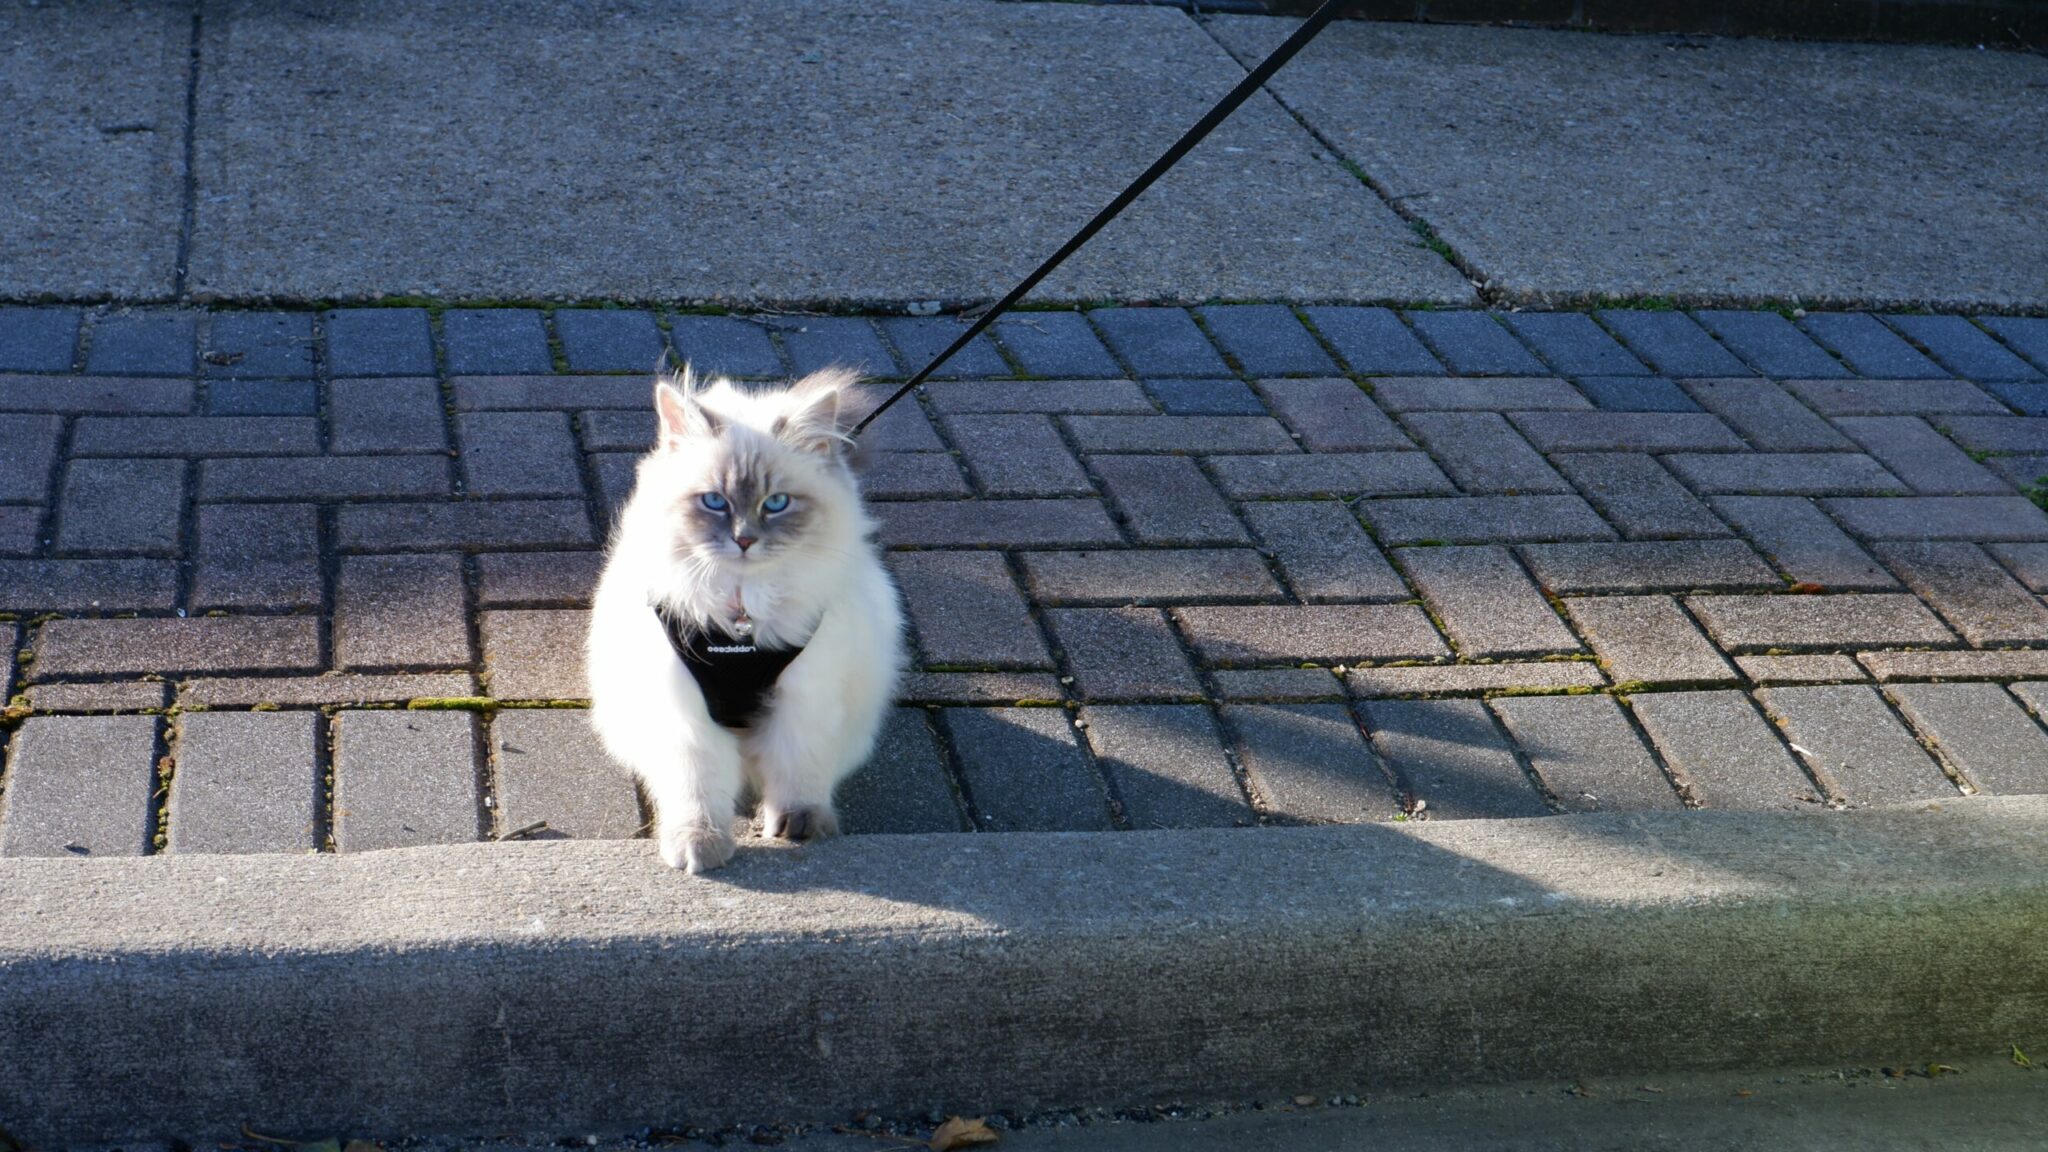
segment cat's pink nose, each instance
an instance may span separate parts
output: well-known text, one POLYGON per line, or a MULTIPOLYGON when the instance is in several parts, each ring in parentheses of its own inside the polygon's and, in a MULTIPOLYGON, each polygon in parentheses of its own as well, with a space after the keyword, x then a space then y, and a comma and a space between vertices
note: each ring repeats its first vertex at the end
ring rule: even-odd
POLYGON ((755 543, 757 538, 750 536, 735 536, 734 541, 739 548, 744 553, 755 543))

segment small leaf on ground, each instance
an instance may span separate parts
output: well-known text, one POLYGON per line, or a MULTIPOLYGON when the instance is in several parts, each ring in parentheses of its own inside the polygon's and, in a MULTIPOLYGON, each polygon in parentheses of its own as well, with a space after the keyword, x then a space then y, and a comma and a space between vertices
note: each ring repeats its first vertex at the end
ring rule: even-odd
POLYGON ((2011 1060, 2014 1065, 2024 1068, 2033 1068, 2033 1063, 2015 1043, 2011 1048, 2011 1060))
POLYGON ((968 1119, 955 1116, 949 1118, 935 1130, 927 1145, 931 1152, 946 1152, 975 1145, 994 1144, 999 1136, 979 1118, 968 1119))

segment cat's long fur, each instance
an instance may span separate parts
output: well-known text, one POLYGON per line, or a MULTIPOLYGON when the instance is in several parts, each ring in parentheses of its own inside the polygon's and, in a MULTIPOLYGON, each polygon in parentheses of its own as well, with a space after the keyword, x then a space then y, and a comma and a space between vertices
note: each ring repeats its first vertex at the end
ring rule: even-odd
POLYGON ((855 380, 850 372, 819 372, 784 388, 750 391, 720 379, 703 386, 685 368, 683 376, 656 382, 660 442, 639 464, 635 488, 620 514, 594 601, 587 652, 593 723, 607 751, 642 780, 656 810, 656 831, 663 860, 693 873, 719 867, 734 853, 732 827, 743 788, 759 796, 762 832, 799 838, 836 832, 833 787, 869 757, 903 665, 902 616, 897 594, 877 551, 847 456, 846 414, 855 380), (650 605, 696 626, 729 624, 734 595, 740 595, 762 646, 803 645, 750 728, 733 731, 712 721, 698 683, 683 666, 650 605), (700 502, 707 490, 726 495, 732 511, 722 518, 700 502), (790 495, 789 510, 766 516, 760 503, 776 491, 790 495), (745 551, 734 540, 743 534, 759 540, 745 551))

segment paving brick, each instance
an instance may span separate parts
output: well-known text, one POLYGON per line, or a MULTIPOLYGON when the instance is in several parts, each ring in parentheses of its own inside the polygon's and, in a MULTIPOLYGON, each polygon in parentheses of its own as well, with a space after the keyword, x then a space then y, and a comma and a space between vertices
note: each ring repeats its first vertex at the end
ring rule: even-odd
POLYGON ((59 439, 63 429, 63 422, 57 416, 0 414, 0 501, 40 502, 47 499, 59 439))
POLYGON ((486 502, 361 504, 344 505, 336 511, 338 546, 345 551, 430 551, 593 546, 597 541, 590 528, 589 514, 582 500, 513 500, 486 502))
POLYGON ((1883 318, 1895 329, 1926 350, 1937 361, 1956 375, 1973 380, 2040 380, 2042 373, 2008 350, 1964 317, 1945 315, 1889 315, 1883 318))
POLYGON ((1403 420, 1463 490, 1472 494, 1569 493, 1572 488, 1498 412, 1422 412, 1405 415, 1403 420))
POLYGON ((1509 417, 1535 447, 1545 452, 1620 451, 1647 452, 1709 451, 1741 451, 1747 447, 1719 418, 1707 413, 1630 412, 1516 412, 1509 417))
POLYGON ((843 830, 851 834, 961 832, 968 828, 951 783, 944 757, 922 708, 894 708, 886 718, 874 753, 864 767, 838 786, 835 801, 843 830))
POLYGON ((1977 323, 1997 336, 2008 346, 2038 367, 2048 370, 2048 318, 1983 315, 1975 318, 1977 323))
POLYGON ((1372 382, 1373 393, 1383 407, 1389 412, 1446 411, 1586 410, 1594 407, 1584 395, 1565 381, 1554 379, 1421 378, 1383 378, 1372 382))
POLYGON ((192 578, 191 607, 197 611, 233 608, 320 608, 324 600, 317 509, 305 504, 266 504, 262 505, 204 505, 199 508, 197 561, 192 578))
POLYGON ((1979 546, 1964 542, 1900 542, 1875 545, 1874 552, 1971 644, 1978 647, 2048 640, 2048 607, 2007 574, 2003 567, 1979 546))
POLYGON ((314 416, 318 411, 318 384, 311 380, 276 380, 222 379, 208 382, 204 414, 217 416, 250 415, 314 416))
MULTIPOLYGON (((883 413, 861 436, 861 445, 870 450, 903 451, 943 451, 948 447, 941 441, 924 411, 916 404, 907 399, 883 413)), ((866 399, 849 406, 846 415, 849 420, 864 416, 884 395, 870 388, 866 393, 866 399)))
POLYGON ((0 699, 11 700, 14 694, 14 680, 17 673, 17 650, 22 634, 20 626, 10 620, 0 623, 0 699))
POLYGON ((194 383, 187 379, 145 378, 106 376, 0 376, 0 412, 35 412, 92 415, 174 415, 190 411, 195 397, 194 383))
MULTIPOLYGON (((551 375, 547 376, 514 376, 454 377, 450 382, 456 411, 482 411, 536 409, 622 409, 641 414, 652 428, 652 388, 645 375, 623 376, 551 375)), ((641 443, 652 440, 651 432, 641 443)))
POLYGON ((934 410, 942 414, 1038 412, 1054 413, 1153 414, 1156 406, 1140 386, 1129 380, 1035 380, 1027 382, 971 381, 934 381, 921 389, 934 410))
POLYGON ((1162 610, 1150 607, 1052 609, 1045 616, 1064 653, 1079 696, 1092 701, 1199 701, 1203 689, 1162 610))
POLYGON ((863 317, 841 316, 772 317, 767 324, 780 334, 781 343, 799 376, 831 367, 849 368, 867 376, 892 376, 898 372, 895 360, 870 320, 863 317))
POLYGON ((1242 826, 1256 821, 1231 768, 1215 721, 1206 707, 1183 705, 1109 705, 1084 708, 1085 735, 1119 799, 1128 825, 1137 829, 1242 826))
POLYGON ((1603 310, 1596 314, 1601 323, 1660 373, 1671 376, 1736 376, 1749 374, 1749 367, 1715 341, 1711 335, 1691 318, 1683 313, 1623 310, 1603 310))
POLYGON ((2002 417, 1955 417, 1942 422, 1947 431, 1965 448, 1981 451, 2004 453, 2048 453, 2048 417, 2002 417))
POLYGON ((1694 318, 1723 344, 1757 370, 1768 376, 1779 378, 1823 378, 1849 375, 1848 370, 1808 336, 1779 314, 1766 311, 1704 310, 1693 313, 1694 318))
POLYGON ((445 451, 449 444, 443 413, 443 401, 438 385, 431 378, 374 378, 335 380, 328 386, 330 449, 338 453, 445 451))
POLYGON ((457 414, 456 431, 462 446, 461 465, 467 492, 485 496, 578 496, 583 490, 580 462, 568 415, 554 412, 487 412, 457 414))
POLYGON ((2048 415, 2048 383, 2037 382, 1988 381, 1982 385, 1986 390, 2025 415, 2038 417, 2048 415))
POLYGON ((1249 374, 1264 376, 1301 375, 1326 375, 1336 370, 1336 364, 1301 324, 1290 308, 1282 305, 1223 305, 1200 308, 1195 311, 1218 345, 1249 374))
POLYGON ((1118 357, 1138 376, 1231 376, 1230 369, 1183 308, 1113 307, 1090 311, 1087 317, 1118 357))
POLYGON ((1956 796, 1956 788, 1889 709, 1874 688, 1863 684, 1765 688, 1757 693, 1759 702, 1777 722, 1794 749, 1837 798, 1859 807, 1956 796))
POLYGON ((580 610, 488 610, 479 615, 485 672, 491 695, 500 700, 570 700, 588 698, 584 652, 590 614, 580 610))
POLYGON ((1378 307, 1309 307, 1303 310, 1309 321, 1354 373, 1378 375, 1437 376, 1446 371, 1417 336, 1390 310, 1378 307))
POLYGON ((1208 466, 1223 493, 1233 499, 1290 498, 1354 498, 1358 496, 1449 494, 1456 490, 1437 464, 1421 451, 1222 456, 1209 458, 1208 466))
POLYGON ((313 455, 319 452, 317 420, 309 417, 175 417, 85 417, 76 421, 70 450, 77 457, 172 457, 313 455))
POLYGON ((181 461, 154 459, 76 459, 66 468, 60 497, 56 547, 61 554, 117 553, 174 556, 180 552, 180 527, 184 502, 186 465, 181 461))
POLYGON ((152 559, 0 560, 0 610, 16 612, 103 612, 167 610, 176 605, 178 569, 174 561, 152 559))
POLYGON ((1463 659, 1486 659, 1510 656, 1582 651, 1582 647, 1505 547, 1497 546, 1398 549, 1394 557, 1416 587, 1463 659))
POLYGON ((1361 502, 1363 514, 1382 544, 1530 542, 1615 539, 1615 533, 1581 497, 1538 495, 1441 498, 1378 499, 1361 502))
POLYGON ((1863 313, 1810 313, 1798 322, 1799 327, 1838 356, 1858 375, 1881 378, 1926 379, 1941 375, 1939 369, 1873 316, 1863 313))
POLYGON ((892 547, 1047 547, 1121 544, 1122 536, 1099 501, 1075 499, 1031 499, 898 502, 879 505, 870 510, 881 524, 880 538, 892 547))
POLYGON ((1080 450, 1087 452, 1185 453, 1264 453, 1297 451, 1297 446, 1282 425, 1267 417, 1074 415, 1062 417, 1080 450))
POLYGON ((1409 590, 1347 506, 1334 501, 1252 503, 1243 507, 1244 516, 1281 568, 1291 588, 1305 603, 1351 600, 1405 600, 1409 590))
POLYGON ((1042 377, 1122 377, 1123 372, 1081 313, 1045 311, 1007 315, 998 320, 992 328, 997 338, 1028 375, 1042 377))
POLYGON ((642 454, 637 452, 592 453, 587 456, 590 471, 594 477, 598 496, 601 502, 600 523, 610 524, 615 521, 620 511, 631 495, 637 482, 637 466, 642 454))
POLYGON ((1738 680, 1735 671, 1679 607, 1672 597, 1648 595, 1566 599, 1565 608, 1593 649, 1606 673, 1618 684, 1662 685, 1688 683, 1726 683, 1738 680))
POLYGON ((1562 313, 1508 313, 1500 319, 1559 373, 1574 376, 1629 376, 1649 374, 1649 369, 1605 332, 1587 315, 1566 312, 1562 313))
POLYGON ((635 310, 585 309, 557 309, 551 317, 570 372, 653 372, 661 361, 666 342, 651 313, 635 310))
POLYGON ((1953 646, 1956 638, 1913 595, 1880 593, 1836 596, 1693 596, 1685 602, 1711 635, 1728 651, 1763 651, 1775 649, 1879 647, 1897 645, 1953 646))
POLYGON ((2003 477, 2014 487, 2025 490, 2032 489, 2048 489, 2048 454, 1996 456, 1989 459, 1988 464, 1994 472, 2003 477))
POLYGON ((304 500, 345 501, 384 497, 426 497, 447 495, 451 490, 450 463, 445 456, 414 455, 410 456, 331 456, 292 458, 234 458, 205 460, 200 463, 198 490, 201 501, 274 500, 304 500))
POLYGON ((1250 549, 1148 549, 1128 550, 1028 552, 1019 556, 1032 594, 1041 603, 1067 605, 1165 604, 1193 602, 1266 601, 1281 599, 1281 590, 1259 555, 1250 549))
POLYGON ((249 707, 261 704, 290 706, 359 705, 478 696, 475 676, 466 672, 373 675, 328 673, 316 676, 199 678, 185 682, 179 689, 180 702, 189 707, 249 707))
POLYGON ((1608 696, 1503 697, 1489 702, 1492 709, 1556 800, 1570 812, 1677 810, 1682 803, 1618 703, 1608 696))
MULTIPOLYGON (((166 707, 170 703, 171 687, 167 682, 136 682, 64 683, 38 684, 27 690, 30 707, 37 712, 129 712, 166 707)), ((7 646, 0 643, 0 652, 7 646)))
POLYGON ((1858 660, 1881 682, 1927 679, 1957 680, 2010 679, 2025 677, 2048 677, 2048 651, 2025 649, 2014 650, 1932 652, 1928 651, 1872 652, 1859 653, 1858 660))
POLYGON ((343 711, 334 718, 334 840, 337 851, 346 852, 476 841, 480 834, 479 746, 477 714, 458 711, 343 711))
POLYGON ((633 784, 625 772, 615 766, 599 744, 584 711, 556 709, 510 709, 498 711, 489 723, 497 833, 511 833, 545 821, 546 829, 528 836, 534 839, 631 839, 640 831, 643 819, 633 784))
POLYGON ((1578 382, 1580 389, 1602 410, 1628 412, 1671 412, 1694 413, 1703 410, 1678 384, 1660 377, 1638 376, 1581 377, 1578 382))
POLYGON ((1145 393, 1168 415, 1240 415, 1263 416, 1267 414, 1266 404, 1243 381, 1229 378, 1172 378, 1145 380, 1143 386, 1145 393))
POLYGON ((1473 700, 1369 700, 1359 705, 1375 750, 1392 767, 1403 789, 1433 819, 1541 816, 1549 813, 1546 804, 1527 779, 1508 744, 1481 703, 1473 700))
POLYGON ((1753 542, 1794 583, 1815 585, 1830 590, 1872 590, 1898 587, 1896 581, 1808 499, 1799 497, 1753 497, 1721 496, 1711 499, 1714 510, 1753 542))
POLYGON ((1736 540, 1701 540, 1525 545, 1520 552, 1540 586, 1557 595, 1705 590, 1742 591, 1779 590, 1784 584, 1748 544, 1736 540))
POLYGON ((583 411, 577 416, 582 446, 587 450, 621 450, 643 453, 653 448, 658 432, 658 419, 651 410, 629 411, 583 411))
POLYGON ((98 318, 93 325, 84 369, 91 374, 191 376, 197 372, 197 316, 182 312, 118 312, 98 318))
POLYGON ((8 748, 7 791, 0 798, 0 857, 141 856, 148 850, 156 765, 157 718, 149 716, 58 717, 32 716, 22 723, 8 748))
MULTIPOLYGON (((970 325, 952 317, 886 317, 879 320, 884 333, 893 344, 909 372, 919 370, 958 339, 970 325)), ((932 378, 943 379, 1004 377, 1012 375, 1012 370, 987 335, 983 333, 933 371, 932 378)))
POLYGON ((453 309, 442 312, 441 321, 447 371, 452 375, 546 373, 554 368, 541 313, 530 309, 453 309))
POLYGON ((2048 540, 2048 514, 2022 496, 1935 497, 1925 496, 1906 498, 1836 498, 1823 501, 1823 506, 1853 533, 1869 540, 1908 539, 1998 541, 2048 540))
POLYGON ((71 371, 80 329, 80 312, 73 308, 37 307, 0 307, 0 371, 59 373, 71 371))
POLYGON ((1828 416, 1970 414, 2009 415, 2005 406, 1978 386, 1964 381, 1935 379, 1917 380, 1790 380, 1784 385, 1816 411, 1828 416))
POLYGON ((334 614, 334 658, 338 667, 352 669, 463 665, 471 660, 465 609, 465 592, 460 561, 456 556, 351 556, 342 558, 336 583, 334 614))
POLYGON ((1205 662, 1218 665, 1261 665, 1441 658, 1449 654, 1422 608, 1406 605, 1258 606, 1198 606, 1173 609, 1176 619, 1205 662))
POLYGON ((171 853, 276 853, 312 851, 318 847, 318 813, 322 792, 321 770, 316 760, 320 716, 311 712, 187 713, 179 722, 175 772, 168 797, 167 847, 171 853))
POLYGON ((926 666, 1050 668, 1052 661, 1006 563, 999 554, 981 552, 894 553, 888 560, 907 604, 919 651, 926 666))
POLYGON ((43 624, 37 640, 37 675, 47 678, 72 675, 167 674, 239 671, 311 671, 320 668, 317 621, 310 617, 195 617, 184 619, 60 619, 43 624))
POLYGON ((1756 656, 1739 656, 1735 661, 1746 677, 1758 685, 1825 683, 1867 680, 1863 668, 1850 656, 1831 654, 1756 656))
POLYGON ((486 554, 476 557, 479 606, 486 607, 541 605, 586 606, 603 567, 604 557, 600 551, 587 551, 486 554))
POLYGON ((899 700, 907 703, 963 705, 1007 704, 1044 706, 1059 703, 1066 695, 1057 678, 1050 672, 995 671, 991 672, 929 672, 912 670, 905 677, 898 694, 899 700))
POLYGON ((1851 449, 1852 445, 1840 432, 1773 382, 1757 379, 1714 379, 1685 381, 1684 387, 1699 404, 1723 420, 1758 450, 1767 452, 1834 451, 1851 449))
POLYGON ((1229 669, 1216 671, 1213 675, 1218 697, 1223 700, 1265 702, 1305 702, 1342 699, 1344 692, 1341 682, 1328 670, 1315 668, 1288 669, 1229 669))
POLYGON ((202 370, 206 375, 220 377, 309 377, 314 375, 314 318, 308 313, 267 312, 215 312, 207 318, 202 370))
POLYGON ((43 512, 43 508, 30 506, 0 506, 0 557, 29 555, 37 549, 43 512))
POLYGON ((1292 380, 1263 379, 1258 387, 1303 446, 1317 452, 1337 452, 1382 449, 1406 449, 1414 446, 1405 433, 1374 404, 1356 383, 1339 377, 1292 380))
POLYGON ((2003 494, 2010 490, 2004 481, 1978 463, 1920 418, 1911 416, 1839 417, 1838 425, 1917 493, 1936 495, 2003 494))
POLYGON ((1136 541, 1150 545, 1238 544, 1247 540, 1245 530, 1192 459, 1174 456, 1101 456, 1089 458, 1089 467, 1095 471, 1136 541))
POLYGON ((436 369, 428 312, 417 308, 336 309, 322 315, 327 373, 334 377, 373 376, 431 376, 436 369))
POLYGON ((774 377, 784 374, 784 362, 776 349, 765 325, 754 319, 717 315, 675 315, 670 318, 669 339, 678 360, 707 375, 737 377, 774 377))
POLYGON ((870 498, 899 499, 963 498, 971 495, 972 491, 955 458, 950 453, 928 452, 877 452, 858 463, 862 493, 870 498))
POLYGON ((2048 737, 2003 688, 1993 684, 1896 684, 1887 690, 1914 729, 1931 742, 1943 759, 1981 792, 1997 795, 2048 793, 2048 737))
POLYGON ((1576 484, 1592 504, 1629 539, 1666 539, 1731 535, 1730 530, 1652 458, 1638 453, 1576 453, 1553 456, 1553 464, 1576 484))
POLYGON ((1683 782, 1688 798, 1708 809, 1753 810, 1812 810, 1822 799, 1772 726, 1759 715, 1748 698, 1738 690, 1638 694, 1629 699, 1630 706, 1666 762, 1683 782))
POLYGON ((1589 661, 1546 661, 1522 663, 1454 664, 1348 669, 1345 678, 1351 694, 1364 699, 1410 696, 1440 696, 1473 695, 1503 691, 1569 691, 1604 687, 1608 681, 1595 664, 1589 661))
POLYGON ((1507 331, 1490 312, 1447 311, 1443 312, 1405 312, 1403 317, 1440 358, 1455 373, 1468 376, 1542 376, 1548 369, 1507 331))
POLYGON ((1872 457, 1860 453, 1800 452, 1796 453, 1675 454, 1664 457, 1662 462, 1695 492, 1709 494, 1823 495, 1832 494, 1903 494, 1907 486, 1872 457))
POLYGON ((1223 719, 1233 733, 1239 758, 1264 814, 1283 823, 1365 823, 1390 820, 1401 813, 1400 800, 1366 742, 1349 708, 1339 704, 1297 704, 1289 705, 1235 705, 1224 708, 1223 719))
POLYGON ((2036 592, 2048 592, 2048 542, 1987 544, 1987 551, 1997 558, 2030 590, 2036 592))
POLYGON ((1067 447, 1049 416, 1033 413, 952 416, 945 420, 946 431, 959 449, 983 492, 996 496, 1038 496, 1093 495, 1093 485, 1067 447))
POLYGON ((1064 710, 1047 708, 946 708, 940 715, 957 755, 979 828, 986 831, 1105 831, 1112 827, 1102 780, 1083 754, 1064 710))

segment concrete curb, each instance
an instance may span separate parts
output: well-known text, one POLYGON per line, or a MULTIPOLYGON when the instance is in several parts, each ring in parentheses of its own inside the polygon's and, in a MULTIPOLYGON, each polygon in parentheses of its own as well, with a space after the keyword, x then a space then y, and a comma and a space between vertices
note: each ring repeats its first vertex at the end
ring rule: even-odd
POLYGON ((747 851, 731 869, 695 881, 662 869, 646 841, 469 845, 334 857, 164 857, 133 861, 7 860, 0 875, 0 1123, 33 1144, 228 1134, 240 1123, 289 1134, 616 1130, 645 1123, 841 1117, 856 1107, 974 1111, 1336 1092, 1403 1084, 1898 1060, 2009 1045, 2048 1047, 2048 979, 2038 961, 2040 924, 2048 921, 2048 796, 1828 815, 1695 813, 1206 832, 852 838, 803 849, 747 851))

